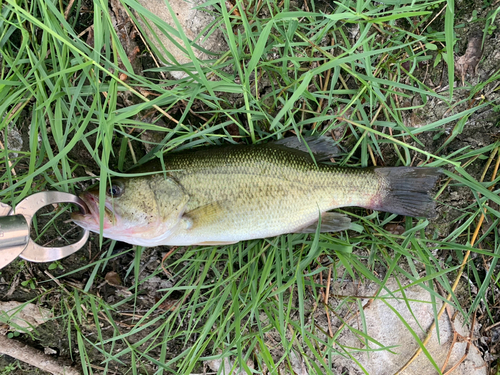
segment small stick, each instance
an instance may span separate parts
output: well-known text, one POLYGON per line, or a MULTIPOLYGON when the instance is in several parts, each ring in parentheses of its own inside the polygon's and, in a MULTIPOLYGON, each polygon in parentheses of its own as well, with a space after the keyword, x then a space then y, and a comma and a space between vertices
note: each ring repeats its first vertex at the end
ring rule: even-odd
POLYGON ((330 287, 331 285, 331 280, 332 266, 330 266, 328 272, 328 276, 326 290, 324 301, 325 309, 326 314, 328 323, 328 331, 331 339, 332 338, 334 337, 333 333, 330 316, 327 305, 328 305, 330 287))
MULTIPOLYGON (((450 369, 445 373, 442 374, 444 375, 448 375, 452 373, 467 357, 469 353, 471 344, 472 343, 473 333, 475 321, 476 313, 474 312, 473 318, 472 320, 469 338, 467 339, 467 343, 465 352, 461 359, 450 369)), ((450 353, 452 348, 454 343, 453 343, 451 348, 450 346, 450 353)), ((459 335, 458 334, 455 330, 455 335, 459 335)), ((444 365, 443 368, 444 370, 444 365)))
POLYGON ((16 340, 10 339, 3 335, 0 335, 0 354, 7 355, 37 368, 55 375, 81 375, 80 371, 70 366, 64 366, 59 363, 53 358, 44 354, 40 351, 35 349, 16 340))
POLYGON ((67 20, 72 7, 74 3, 74 0, 70 0, 65 10, 64 15, 65 20, 67 20))
MULTIPOLYGON (((450 306, 446 306, 446 310, 450 323, 453 333, 453 339, 449 349, 448 352, 447 356, 444 363, 441 367, 441 371, 443 374, 446 367, 447 367, 448 363, 453 351, 453 348, 458 339, 459 335, 454 326, 454 318, 451 313, 450 308, 451 310, 450 306)), ((442 289, 439 285, 438 289, 442 289)), ((440 290, 440 294, 442 294, 441 292, 440 290)))
MULTIPOLYGON (((17 176, 15 169, 13 168, 11 160, 9 158, 8 163, 11 170, 11 173, 15 176, 17 176)), ((5 148, 2 142, 0 140, 0 149, 4 150, 5 148)))
POLYGON ((169 258, 172 253, 173 253, 177 250, 178 246, 173 246, 169 252, 164 255, 161 262, 161 266, 164 272, 169 278, 173 278, 173 275, 165 268, 164 264, 165 260, 169 258))

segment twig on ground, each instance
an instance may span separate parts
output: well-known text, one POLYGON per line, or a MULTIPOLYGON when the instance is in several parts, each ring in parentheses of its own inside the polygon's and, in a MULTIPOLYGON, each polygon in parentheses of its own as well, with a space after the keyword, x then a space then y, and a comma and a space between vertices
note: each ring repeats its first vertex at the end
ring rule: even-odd
POLYGON ((473 339, 473 333, 475 321, 476 314, 474 312, 470 330, 469 338, 465 338, 458 334, 454 327, 453 319, 450 318, 450 322, 452 326, 454 333, 454 338, 449 350, 449 354, 446 362, 443 366, 441 370, 443 373, 443 375, 448 375, 452 373, 461 363, 465 361, 469 353, 471 344, 473 339), (460 360, 455 363, 448 371, 444 372, 446 366, 450 355, 454 345, 458 340, 462 340, 467 342, 466 349, 463 355, 460 360))
POLYGON ((3 335, 0 335, 0 354, 7 355, 20 361, 24 362, 41 370, 49 372, 55 375, 81 375, 80 371, 72 367, 62 365, 55 359, 27 345, 23 344, 16 340, 10 339, 3 335))

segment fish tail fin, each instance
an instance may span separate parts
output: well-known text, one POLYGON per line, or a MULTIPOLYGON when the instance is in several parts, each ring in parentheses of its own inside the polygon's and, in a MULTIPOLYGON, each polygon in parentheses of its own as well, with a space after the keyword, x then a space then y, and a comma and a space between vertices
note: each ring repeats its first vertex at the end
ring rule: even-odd
POLYGON ((382 195, 375 204, 369 207, 369 208, 401 215, 416 217, 425 217, 430 218, 435 216, 435 203, 429 192, 434 186, 441 173, 439 168, 423 167, 390 167, 386 168, 375 168, 374 172, 381 177, 383 186, 382 195))

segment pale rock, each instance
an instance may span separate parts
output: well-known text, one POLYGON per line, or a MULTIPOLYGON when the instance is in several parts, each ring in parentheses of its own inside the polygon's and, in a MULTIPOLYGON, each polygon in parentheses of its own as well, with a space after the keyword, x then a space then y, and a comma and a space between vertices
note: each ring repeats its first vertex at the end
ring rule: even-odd
MULTIPOLYGON (((212 32, 206 37, 209 33, 205 29, 215 20, 214 16, 202 10, 194 9, 206 2, 203 0, 194 0, 190 1, 176 0, 137 0, 141 5, 173 28, 178 30, 171 13, 165 3, 167 1, 180 24, 184 32, 188 39, 206 50, 216 54, 227 51, 227 45, 224 39, 222 32, 218 29, 212 32)), ((184 45, 181 39, 172 35, 169 39, 152 18, 138 17, 150 42, 153 43, 161 54, 162 62, 168 65, 173 65, 190 63, 191 59, 188 54, 179 49, 176 45, 170 38, 175 39, 182 47, 184 45), (177 63, 172 60, 168 55, 170 53, 177 63), (145 21, 149 25, 144 25, 145 21)), ((216 59, 218 57, 201 51, 193 45, 192 48, 195 56, 200 60, 216 59)), ((179 79, 186 77, 187 75, 183 70, 170 72, 174 78, 179 79)), ((136 9, 137 14, 141 11, 136 9)))
MULTIPOLYGON (((412 357, 419 347, 415 338, 403 322, 403 319, 422 341, 426 336, 429 328, 434 320, 433 307, 429 292, 419 286, 413 286, 404 290, 406 301, 399 290, 398 283, 393 279, 389 279, 380 294, 372 303, 365 307, 363 312, 366 325, 367 335, 380 343, 388 349, 381 349, 373 341, 368 343, 372 350, 367 351, 366 342, 347 328, 336 341, 343 346, 352 348, 350 353, 363 367, 371 375, 395 374, 412 357), (355 348, 363 350, 358 352, 355 348)), ((431 341, 425 346, 439 368, 443 365, 448 354, 453 338, 453 329, 447 314, 446 310, 439 322, 439 341, 434 328, 431 341)), ((467 357, 454 371, 452 375, 487 375, 487 368, 478 349, 472 344, 467 357)), ((401 375, 417 374, 422 375, 432 375, 439 374, 423 352, 418 357, 401 375)), ((465 352, 467 343, 463 341, 454 344, 445 372, 461 359, 465 352)), ((339 357, 334 361, 336 366, 344 366, 349 369, 349 375, 360 373, 360 369, 351 359, 339 357)), ((470 335, 469 328, 458 315, 453 324, 458 334, 466 338, 470 335)), ((365 285, 358 285, 355 294, 366 296, 373 295, 377 287, 369 283, 365 285)), ((361 317, 357 316, 349 325, 360 331, 364 330, 361 317)), ((438 312, 442 302, 438 302, 435 308, 438 312)), ((366 304, 369 300, 363 300, 362 305, 366 304)), ((348 317, 344 317, 347 322, 348 317)))
POLYGON ((46 322, 53 317, 52 313, 47 309, 43 308, 31 303, 22 303, 14 301, 9 301, 7 302, 0 302, 0 322, 4 323, 10 326, 10 329, 20 332, 32 331, 37 326, 46 322))

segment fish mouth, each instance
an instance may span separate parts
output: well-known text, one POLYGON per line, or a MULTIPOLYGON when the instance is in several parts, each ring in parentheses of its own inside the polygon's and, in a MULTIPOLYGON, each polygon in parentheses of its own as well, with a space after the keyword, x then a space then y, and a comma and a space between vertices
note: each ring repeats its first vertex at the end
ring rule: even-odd
MULTIPOLYGON (((79 198, 84 202, 88 209, 88 213, 84 214, 77 212, 73 212, 71 216, 72 221, 84 228, 92 230, 98 229, 100 227, 99 212, 99 201, 97 196, 87 191, 85 191, 79 194, 79 198)), ((115 216, 112 210, 109 209, 106 204, 105 208, 104 227, 105 228, 109 227, 115 220, 115 216)))

